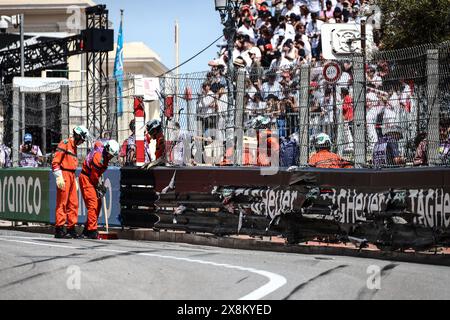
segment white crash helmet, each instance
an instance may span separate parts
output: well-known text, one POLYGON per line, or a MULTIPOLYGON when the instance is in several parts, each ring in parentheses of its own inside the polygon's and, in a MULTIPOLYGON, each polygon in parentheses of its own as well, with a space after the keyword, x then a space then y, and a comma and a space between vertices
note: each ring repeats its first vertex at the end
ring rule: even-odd
POLYGON ((318 134, 315 138, 315 147, 318 148, 322 148, 331 147, 332 143, 331 139, 328 134, 322 133, 320 134, 318 134))
POLYGON ((114 140, 110 140, 106 142, 104 146, 104 150, 109 154, 114 157, 117 157, 119 154, 120 146, 118 142, 114 140))
POLYGON ((90 135, 88 129, 86 127, 82 126, 78 126, 73 129, 74 136, 75 135, 79 135, 84 141, 88 140, 90 135))

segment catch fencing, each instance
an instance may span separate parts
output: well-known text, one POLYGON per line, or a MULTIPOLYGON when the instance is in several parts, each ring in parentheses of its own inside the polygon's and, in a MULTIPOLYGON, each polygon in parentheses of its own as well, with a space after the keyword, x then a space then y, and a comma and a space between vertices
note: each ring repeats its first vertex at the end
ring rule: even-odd
POLYGON ((428 45, 400 50, 375 53, 367 58, 356 55, 345 60, 333 61, 318 61, 303 65, 287 64, 280 60, 281 66, 264 69, 256 64, 227 73, 223 67, 213 67, 210 72, 180 75, 168 75, 161 79, 162 95, 164 99, 164 122, 166 139, 169 143, 168 162, 177 165, 264 165, 257 154, 261 146, 261 126, 258 120, 262 115, 268 122, 263 129, 281 142, 290 138, 297 142, 300 150, 297 165, 307 166, 309 157, 315 152, 314 139, 319 133, 327 133, 332 141, 332 150, 357 168, 369 168, 376 167, 373 160, 374 148, 382 138, 388 136, 395 141, 395 156, 399 161, 387 163, 385 167, 440 166, 449 164, 448 142, 450 122, 450 41, 437 45, 428 45), (342 71, 340 78, 334 83, 327 82, 324 77, 324 67, 331 62, 337 63, 342 71), (417 153, 420 143, 425 140, 425 153, 418 160, 417 153))

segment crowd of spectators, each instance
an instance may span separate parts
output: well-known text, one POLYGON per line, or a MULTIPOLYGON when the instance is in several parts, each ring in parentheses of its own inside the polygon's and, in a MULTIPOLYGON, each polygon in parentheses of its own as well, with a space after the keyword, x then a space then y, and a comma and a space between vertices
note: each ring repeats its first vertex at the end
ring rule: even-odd
MULTIPOLYGON (((354 152, 354 68, 351 60, 338 60, 342 71, 341 77, 334 86, 327 83, 323 76, 324 59, 322 53, 321 28, 324 23, 339 23, 360 24, 361 20, 360 12, 366 12, 370 2, 363 0, 275 0, 271 1, 251 0, 243 0, 236 18, 238 29, 231 58, 235 69, 242 68, 246 71, 244 106, 245 106, 245 124, 259 116, 269 117, 272 124, 271 129, 277 131, 281 140, 299 132, 298 113, 300 106, 300 69, 304 64, 310 67, 309 105, 309 134, 312 139, 323 132, 333 141, 334 149, 343 156, 352 156, 354 152)), ((389 61, 367 61, 366 67, 366 94, 367 152, 369 163, 373 164, 373 155, 375 146, 384 135, 396 137, 388 140, 397 143, 396 149, 403 158, 413 161, 414 151, 408 150, 408 141, 415 140, 420 133, 416 130, 418 106, 414 80, 397 78, 393 80, 389 61)), ((227 90, 229 86, 226 79, 229 57, 227 42, 227 35, 225 35, 217 58, 208 63, 211 68, 200 94, 196 117, 203 123, 203 131, 213 128, 225 131, 228 100, 227 90)), ((406 160, 395 164, 405 164, 406 160)), ((313 143, 309 150, 314 151, 313 143)))

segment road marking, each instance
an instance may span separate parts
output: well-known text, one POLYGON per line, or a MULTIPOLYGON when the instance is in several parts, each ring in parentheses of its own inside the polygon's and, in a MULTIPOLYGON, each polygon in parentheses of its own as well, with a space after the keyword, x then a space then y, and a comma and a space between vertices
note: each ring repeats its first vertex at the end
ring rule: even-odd
POLYGON ((45 243, 38 243, 30 241, 16 240, 14 239, 29 239, 31 238, 9 236, 8 239, 2 236, 0 239, 2 241, 49 247, 79 250, 84 250, 89 249, 95 251, 115 253, 129 253, 134 255, 151 257, 181 261, 206 265, 248 272, 260 275, 269 279, 269 282, 263 286, 240 298, 239 300, 259 300, 274 292, 285 285, 288 281, 283 276, 267 271, 251 268, 233 265, 200 260, 196 259, 185 258, 148 253, 137 253, 130 251, 106 249, 98 249, 86 247, 79 247, 60 245, 45 243))

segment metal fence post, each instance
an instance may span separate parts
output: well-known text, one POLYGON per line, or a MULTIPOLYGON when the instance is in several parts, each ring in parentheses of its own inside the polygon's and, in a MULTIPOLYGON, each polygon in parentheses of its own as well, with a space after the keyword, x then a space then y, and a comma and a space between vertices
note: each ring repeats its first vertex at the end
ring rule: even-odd
POLYGON ((62 139, 66 139, 69 135, 70 130, 69 129, 69 86, 67 85, 62 85, 61 88, 61 129, 62 139))
POLYGON ((354 98, 353 96, 354 104, 354 145, 355 151, 354 155, 355 167, 360 168, 366 164, 367 160, 367 153, 366 149, 367 144, 366 127, 366 81, 364 57, 362 56, 355 56, 353 60, 354 64, 354 98))
POLYGON ((427 50, 427 97, 428 113, 430 117, 428 124, 428 161, 430 166, 434 166, 439 164, 439 154, 438 152, 440 143, 439 134, 439 123, 440 109, 438 97, 439 95, 439 52, 437 49, 427 50))
POLYGON ((20 102, 21 96, 19 87, 15 87, 14 89, 13 87, 13 111, 12 115, 13 135, 13 139, 11 148, 12 150, 12 161, 13 165, 18 164, 19 158, 19 134, 20 126, 19 128, 20 106, 20 102))
POLYGON ((236 110, 235 122, 234 127, 235 132, 234 136, 236 140, 236 153, 235 151, 236 158, 234 162, 237 166, 242 166, 243 162, 243 145, 244 133, 243 135, 244 127, 244 107, 245 85, 245 78, 246 74, 244 69, 240 68, 238 71, 237 84, 236 110))
POLYGON ((114 78, 110 78, 107 83, 108 89, 108 93, 109 105, 108 126, 111 132, 110 133, 110 139, 113 139, 117 141, 119 140, 119 134, 118 130, 119 128, 118 121, 117 104, 116 93, 117 95, 117 90, 115 90, 116 86, 116 79, 114 78))
POLYGON ((300 153, 299 166, 307 166, 309 158, 309 147, 308 149, 309 141, 309 102, 310 70, 309 66, 305 65, 301 67, 300 74, 300 78, 299 101, 300 102, 299 109, 299 133, 300 153))
POLYGON ((45 156, 47 153, 47 121, 46 102, 46 95, 45 93, 41 93, 40 96, 42 112, 42 151, 45 156))

